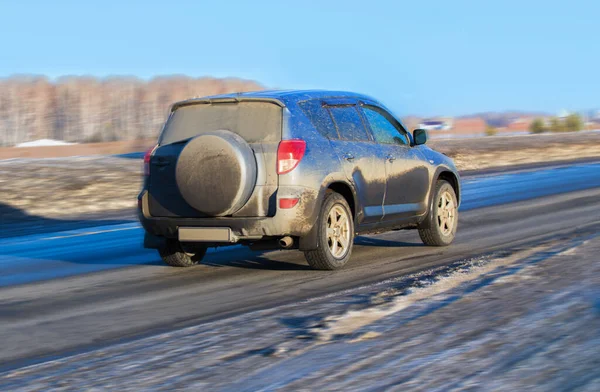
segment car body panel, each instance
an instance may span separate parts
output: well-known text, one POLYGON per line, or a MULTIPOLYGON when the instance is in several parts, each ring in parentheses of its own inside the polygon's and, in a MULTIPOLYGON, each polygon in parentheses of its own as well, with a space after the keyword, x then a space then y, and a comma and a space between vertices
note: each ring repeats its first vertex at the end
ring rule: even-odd
POLYGON ((386 185, 385 163, 381 158, 381 151, 379 145, 372 143, 341 140, 332 140, 331 144, 335 152, 338 154, 346 179, 353 184, 357 194, 359 203, 363 212, 362 217, 356 220, 357 225, 363 223, 367 224, 379 222, 383 216, 383 203, 386 185))
POLYGON ((419 151, 409 146, 393 145, 381 145, 385 155, 386 185, 386 189, 384 203, 384 221, 413 217, 424 213, 428 207, 426 202, 431 182, 430 177, 431 167, 424 161, 423 156, 419 151))

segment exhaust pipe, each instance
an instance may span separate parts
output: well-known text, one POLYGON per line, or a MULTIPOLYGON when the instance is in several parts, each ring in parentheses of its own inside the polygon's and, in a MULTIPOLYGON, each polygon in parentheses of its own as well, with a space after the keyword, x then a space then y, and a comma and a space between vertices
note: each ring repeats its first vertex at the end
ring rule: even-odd
POLYGON ((279 242, 280 247, 284 249, 288 249, 292 247, 294 242, 293 238, 289 236, 285 236, 280 239, 279 242))

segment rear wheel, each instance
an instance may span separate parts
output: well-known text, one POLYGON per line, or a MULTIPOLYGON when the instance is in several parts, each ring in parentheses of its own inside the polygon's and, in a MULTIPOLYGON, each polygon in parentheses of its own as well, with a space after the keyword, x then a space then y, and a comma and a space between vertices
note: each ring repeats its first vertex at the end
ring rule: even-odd
POLYGON ((181 243, 176 240, 170 239, 166 241, 166 245, 158 250, 159 253, 164 262, 170 266, 177 267, 190 267, 198 264, 205 256, 207 249, 205 246, 199 245, 195 245, 184 250, 181 243))
POLYGON ((436 183, 433 197, 433 201, 427 218, 421 224, 418 231, 421 239, 426 245, 435 246, 446 246, 452 243, 456 234, 458 223, 458 201, 453 187, 446 180, 441 180, 436 183))
POLYGON ((329 192, 326 196, 321 209, 318 221, 318 245, 317 249, 304 252, 306 260, 312 268, 322 270, 333 270, 338 269, 344 266, 350 258, 352 250, 354 237, 354 225, 351 211, 347 202, 340 194, 333 192, 329 192))

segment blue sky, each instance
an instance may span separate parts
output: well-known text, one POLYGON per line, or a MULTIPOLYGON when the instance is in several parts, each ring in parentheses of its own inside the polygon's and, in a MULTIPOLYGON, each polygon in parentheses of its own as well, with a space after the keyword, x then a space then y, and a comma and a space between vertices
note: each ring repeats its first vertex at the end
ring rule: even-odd
POLYGON ((513 109, 555 112, 563 108, 574 110, 600 107, 600 31, 598 25, 600 1, 481 0, 477 1, 310 1, 185 1, 54 1, 0 0, 0 77, 15 74, 43 74, 53 78, 63 75, 134 75, 146 79, 157 75, 182 74, 193 76, 232 76, 253 79, 273 88, 319 88, 352 90, 376 96, 400 114, 456 114, 513 109))

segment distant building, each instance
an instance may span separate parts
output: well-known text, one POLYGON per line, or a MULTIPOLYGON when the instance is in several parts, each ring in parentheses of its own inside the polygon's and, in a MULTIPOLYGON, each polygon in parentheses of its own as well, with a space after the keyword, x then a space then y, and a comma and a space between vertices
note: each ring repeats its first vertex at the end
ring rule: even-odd
POLYGON ((528 131, 532 122, 533 122, 533 118, 522 117, 516 119, 512 121, 507 125, 506 130, 510 132, 515 132, 528 131))
POLYGON ((457 134, 469 135, 472 134, 481 134, 485 132, 487 125, 486 121, 482 118, 478 117, 471 118, 460 118, 455 120, 452 129, 453 132, 457 134))
POLYGON ((432 119, 422 120, 420 124, 419 123, 419 128, 432 131, 447 131, 453 128, 453 123, 452 119, 446 118, 438 118, 432 119))

